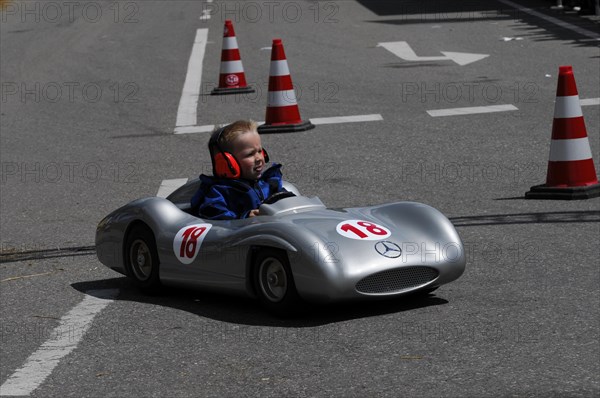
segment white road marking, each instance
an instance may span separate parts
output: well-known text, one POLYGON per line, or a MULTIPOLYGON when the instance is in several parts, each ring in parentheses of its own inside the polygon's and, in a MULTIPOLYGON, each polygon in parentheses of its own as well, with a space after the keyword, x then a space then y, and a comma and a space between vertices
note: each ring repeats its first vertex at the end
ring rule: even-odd
POLYGON ((499 2, 514 8, 520 11, 534 16, 545 20, 563 28, 573 31, 584 36, 589 37, 596 40, 600 39, 600 35, 598 33, 576 26, 566 22, 554 17, 541 13, 534 10, 520 5, 509 0, 499 0, 499 2))
POLYGON ((587 99, 581 99, 580 101, 580 105, 583 106, 587 106, 600 105, 600 98, 591 98, 587 99))
POLYGON ((175 134, 185 134, 204 133, 208 133, 212 132, 215 128, 215 125, 204 125, 202 126, 192 126, 176 127, 174 133, 175 134))
POLYGON ((398 57, 406 61, 419 62, 452 60, 459 65, 463 66, 482 59, 488 57, 488 54, 465 53, 457 52, 448 52, 440 51, 445 56, 417 56, 408 43, 404 41, 399 41, 397 42, 386 42, 377 44, 378 47, 382 47, 391 52, 398 57))
POLYGON ((427 112, 430 116, 435 117, 451 116, 476 114, 497 112, 510 111, 518 110, 518 108, 511 104, 507 104, 505 105, 482 106, 476 107, 471 107, 455 108, 432 110, 427 110, 427 112))
POLYGON ((91 325, 95 316, 113 301, 118 294, 118 289, 104 289, 86 292, 87 296, 69 312, 61 318, 59 324, 52 333, 53 337, 48 340, 26 360, 25 364, 14 372, 0 387, 0 396, 24 396, 29 395, 44 382, 61 360, 75 349, 91 325))
POLYGON ((186 178, 179 178, 175 179, 168 179, 162 181, 156 196, 158 197, 165 198, 177 189, 187 183, 188 179, 186 178))
MULTIPOLYGON (((427 110, 428 114, 433 117, 464 115, 488 113, 518 110, 518 108, 511 104, 507 104, 505 105, 484 106, 476 107, 452 108, 447 109, 427 110)), ((600 98, 590 98, 588 99, 582 99, 579 101, 581 106, 589 106, 600 105, 600 98)), ((564 97, 557 97, 556 102, 561 102, 561 104, 565 102, 564 97)), ((577 112, 571 112, 566 115, 572 115, 568 117, 572 117, 577 112)), ((561 110, 559 117, 566 117, 561 110)), ((569 109, 574 107, 573 105, 569 109)), ((316 124, 312 119, 314 124, 316 124)))
MULTIPOLYGON (((360 122, 381 121, 385 119, 379 114, 371 114, 367 115, 341 116, 336 117, 320 118, 315 118, 309 119, 314 125, 327 124, 332 124, 347 123, 360 122)), ((216 125, 205 125, 201 126, 190 126, 180 127, 175 129, 175 134, 209 133, 213 131, 216 125)), ((264 124, 264 121, 257 121, 258 125, 264 124)), ((222 123, 223 126, 229 123, 222 123)))
POLYGON ((383 117, 379 114, 372 114, 368 115, 343 116, 338 117, 318 118, 314 118, 310 119, 311 123, 316 125, 329 124, 350 123, 357 122, 382 121, 383 117))
POLYGON ((208 36, 208 29, 198 29, 196 35, 188 64, 187 73, 178 109, 176 127, 187 126, 194 126, 197 122, 197 108, 201 86, 203 60, 208 36))
MULTIPOLYGON (((211 18, 211 11, 207 9, 204 9, 202 12, 202 16, 199 17, 199 19, 203 21, 210 20, 211 18)), ((209 3, 213 3, 213 0, 208 0, 205 2, 209 3)))

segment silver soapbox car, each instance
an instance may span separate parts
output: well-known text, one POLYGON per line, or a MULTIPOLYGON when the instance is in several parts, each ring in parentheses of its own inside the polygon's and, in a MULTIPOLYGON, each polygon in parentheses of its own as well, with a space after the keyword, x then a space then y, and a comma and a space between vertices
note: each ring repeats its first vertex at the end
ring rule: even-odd
POLYGON ((297 196, 268 199, 260 208, 260 216, 238 220, 207 220, 191 214, 190 199, 201 183, 196 179, 182 186, 166 198, 152 197, 136 200, 112 212, 98 224, 96 234, 97 256, 104 265, 131 278, 143 289, 153 290, 165 285, 175 285, 257 297, 268 310, 283 314, 303 301, 322 302, 358 299, 378 299, 418 293, 427 293, 460 277, 464 270, 466 261, 464 247, 453 225, 442 213, 427 205, 411 202, 399 202, 367 207, 328 209, 319 199, 302 196, 292 184, 285 182, 284 187, 297 196))

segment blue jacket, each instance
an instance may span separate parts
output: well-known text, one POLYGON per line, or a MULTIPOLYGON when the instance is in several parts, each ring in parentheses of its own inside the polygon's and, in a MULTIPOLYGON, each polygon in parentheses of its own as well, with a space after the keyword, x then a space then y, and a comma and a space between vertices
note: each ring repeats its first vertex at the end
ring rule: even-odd
POLYGON ((234 219, 247 218, 250 211, 257 208, 267 198, 274 193, 282 191, 282 176, 280 164, 275 164, 267 169, 257 181, 253 181, 242 179, 235 179, 217 178, 204 175, 200 175, 201 184, 198 190, 191 200, 192 209, 197 209, 198 216, 207 219, 234 219))

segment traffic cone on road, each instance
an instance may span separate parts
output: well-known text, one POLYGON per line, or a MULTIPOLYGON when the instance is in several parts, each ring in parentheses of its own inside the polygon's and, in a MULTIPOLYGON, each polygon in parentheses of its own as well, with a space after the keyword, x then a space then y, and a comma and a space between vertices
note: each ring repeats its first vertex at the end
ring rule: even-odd
POLYGON ((295 132, 308 130, 316 127, 309 121, 305 121, 301 120, 294 89, 283 46, 281 39, 274 39, 272 46, 267 105, 265 123, 257 128, 260 133, 272 133, 295 132))
POLYGON ((597 178, 575 80, 571 66, 560 66, 552 131, 552 136, 548 166, 546 184, 534 186, 525 194, 526 198, 537 199, 585 199, 600 196, 600 185, 597 178))
POLYGON ((212 91, 211 95, 233 94, 246 93, 253 93, 254 89, 247 85, 244 71, 233 26, 231 20, 225 20, 220 69, 219 86, 212 91))

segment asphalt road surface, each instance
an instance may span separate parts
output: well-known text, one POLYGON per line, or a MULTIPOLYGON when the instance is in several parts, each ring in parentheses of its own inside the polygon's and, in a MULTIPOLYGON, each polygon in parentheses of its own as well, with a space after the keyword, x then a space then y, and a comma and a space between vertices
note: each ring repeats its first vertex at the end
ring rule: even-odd
POLYGON ((524 192, 545 181, 559 65, 573 65, 597 174, 600 166, 600 62, 598 18, 549 11, 550 1, 465 1, 459 6, 438 1, 226 1, 105 1, 3 1, 0 32, 1 134, 0 395, 103 397, 282 396, 498 396, 583 397, 600 395, 599 288, 600 198, 578 201, 524 200, 524 192), (435 206, 453 221, 467 249, 467 270, 461 278, 424 298, 315 307, 302 317, 282 320, 268 315, 252 300, 191 291, 170 291, 161 296, 144 296, 125 278, 100 264, 93 251, 95 227, 102 216, 133 199, 156 195, 164 180, 192 178, 210 169, 206 131, 175 135, 185 76, 202 77, 193 131, 243 118, 264 120, 272 39, 282 38, 303 118, 328 121, 307 132, 266 135, 262 139, 273 160, 284 164, 284 175, 305 194, 319 197, 330 207, 365 206, 407 199, 435 206), (257 89, 255 95, 209 96, 218 79, 224 19, 233 19, 247 80, 257 89), (201 62, 189 60, 199 28, 207 37, 201 62), (475 108, 489 112, 456 114, 456 108, 475 108), (332 117, 355 117, 353 122, 332 117))

